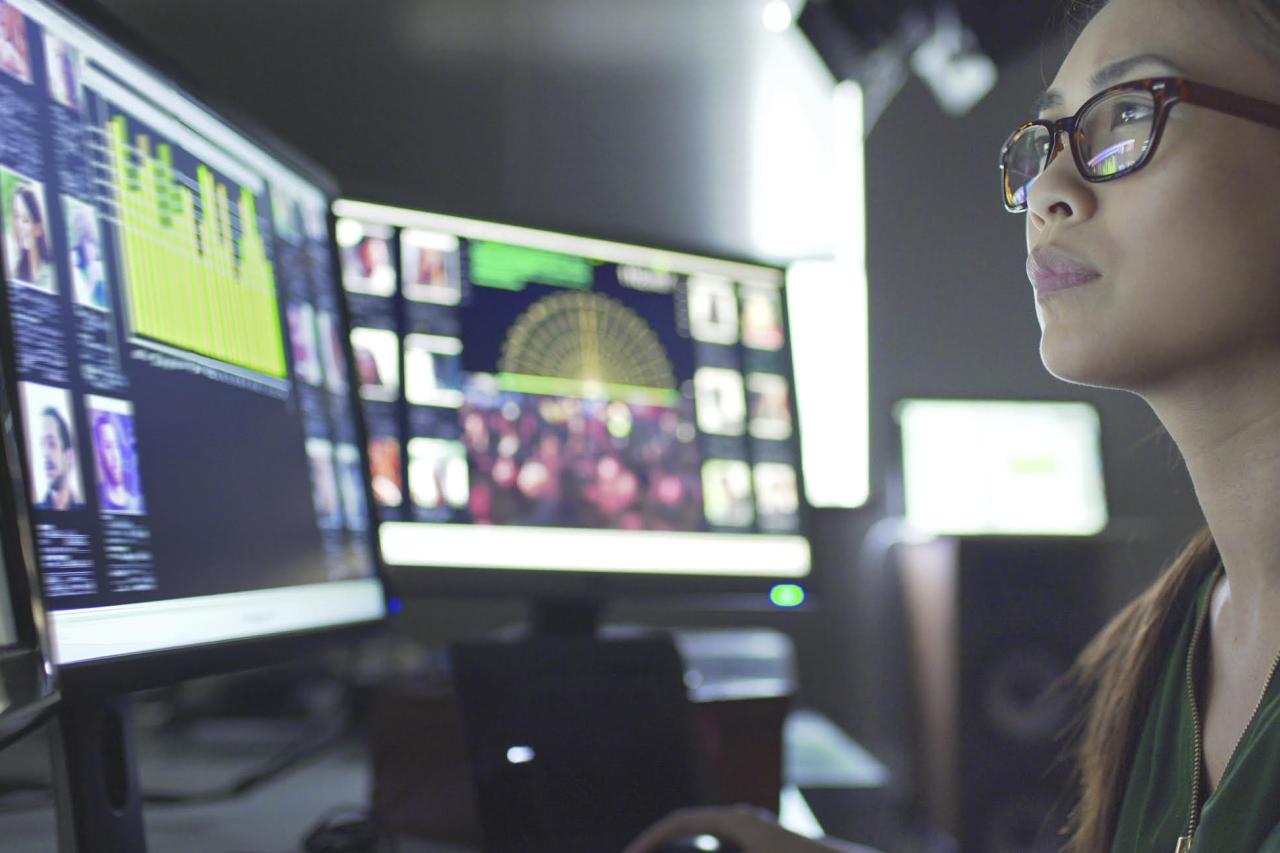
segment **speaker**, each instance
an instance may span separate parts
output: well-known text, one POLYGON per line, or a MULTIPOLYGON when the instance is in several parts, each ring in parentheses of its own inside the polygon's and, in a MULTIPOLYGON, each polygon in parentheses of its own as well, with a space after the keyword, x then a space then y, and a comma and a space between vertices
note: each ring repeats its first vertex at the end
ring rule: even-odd
POLYGON ((950 538, 897 546, 895 559, 906 612, 916 724, 917 770, 930 823, 954 835, 961 851, 989 853, 1047 853, 1060 849, 1059 832, 1070 804, 1069 763, 1064 736, 1078 711, 1071 691, 1062 680, 1077 654, 1101 626, 1101 545, 1088 539, 1003 538, 950 538))

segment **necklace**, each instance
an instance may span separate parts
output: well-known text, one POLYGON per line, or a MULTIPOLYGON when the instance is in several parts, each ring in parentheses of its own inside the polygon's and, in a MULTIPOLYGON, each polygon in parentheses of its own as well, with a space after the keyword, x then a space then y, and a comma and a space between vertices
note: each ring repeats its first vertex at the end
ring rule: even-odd
MULTIPOLYGON (((1197 621, 1188 651, 1186 666, 1186 684, 1192 715, 1194 734, 1194 776, 1192 784, 1192 796, 1186 834, 1178 839, 1174 853, 1190 853, 1201 813, 1200 785, 1204 772, 1203 735, 1200 715, 1195 689, 1195 661, 1205 623, 1208 619, 1209 606, 1197 621)), ((1270 668, 1259 697, 1247 724, 1237 740, 1224 767, 1224 778, 1240 746, 1253 724, 1261 709, 1280 664, 1280 653, 1278 653, 1270 668)), ((1217 585, 1217 576, 1224 570, 1219 566, 1212 581, 1210 593, 1210 603, 1212 600, 1212 589, 1217 585)))

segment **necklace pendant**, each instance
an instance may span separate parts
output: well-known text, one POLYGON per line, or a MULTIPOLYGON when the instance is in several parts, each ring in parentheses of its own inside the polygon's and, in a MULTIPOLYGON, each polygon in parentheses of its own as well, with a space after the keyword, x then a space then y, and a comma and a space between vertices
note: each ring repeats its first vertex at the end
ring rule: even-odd
POLYGON ((1191 853, 1192 837, 1188 835, 1179 838, 1175 849, 1175 853, 1191 853))

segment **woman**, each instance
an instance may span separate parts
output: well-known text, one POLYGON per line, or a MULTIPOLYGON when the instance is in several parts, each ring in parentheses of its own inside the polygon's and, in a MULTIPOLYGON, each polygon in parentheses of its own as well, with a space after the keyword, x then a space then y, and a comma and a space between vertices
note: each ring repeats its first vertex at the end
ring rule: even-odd
MULTIPOLYGON (((1082 655, 1074 672, 1089 701, 1078 749, 1080 790, 1065 841, 1071 851, 1280 851, 1280 646, 1280 528, 1275 509, 1280 490, 1280 92, 1280 0, 1110 0, 1083 30, 1041 103, 1044 122, 1019 128, 1003 150, 1005 205, 1026 214, 1028 262, 1042 334, 1041 358, 1052 374, 1071 382, 1129 390, 1146 399, 1180 448, 1208 524, 1158 581, 1111 622, 1082 655)), ((704 832, 727 838, 749 853, 810 853, 841 848, 792 836, 750 811, 706 811, 674 816, 645 834, 627 853, 652 850, 661 839, 704 832)))
POLYGON ((136 514, 143 512, 141 499, 135 491, 136 484, 130 482, 132 452, 127 446, 117 421, 109 413, 101 412, 94 416, 93 426, 99 489, 100 508, 103 512, 136 514))
POLYGON ((16 251, 12 271, 14 279, 35 285, 46 290, 51 289, 52 269, 49 265, 51 260, 48 234, 39 198, 30 185, 22 184, 13 190, 11 205, 13 236, 16 251))
POLYGON ((5 4, 0 6, 0 69, 26 82, 30 82, 30 71, 25 30, 25 20, 19 10, 5 4))
POLYGON ((70 260, 73 285, 76 301, 80 304, 103 310, 107 308, 105 268, 101 255, 96 219, 89 208, 77 205, 72 215, 70 260))

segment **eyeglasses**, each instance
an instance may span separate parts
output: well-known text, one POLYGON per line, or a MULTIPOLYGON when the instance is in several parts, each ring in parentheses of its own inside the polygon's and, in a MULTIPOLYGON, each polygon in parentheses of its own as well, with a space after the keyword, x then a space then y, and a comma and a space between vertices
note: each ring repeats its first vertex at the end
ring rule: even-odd
POLYGON ((1111 86, 1086 101, 1075 115, 1056 120, 1032 120, 1020 126, 1005 142, 1000 157, 1002 191, 1006 210, 1016 213, 1026 211, 1028 190, 1063 149, 1060 135, 1066 132, 1072 157, 1082 178, 1091 183, 1101 183, 1132 174, 1152 160, 1170 111, 1178 102, 1192 104, 1280 129, 1280 105, 1175 76, 1134 81, 1111 86))

